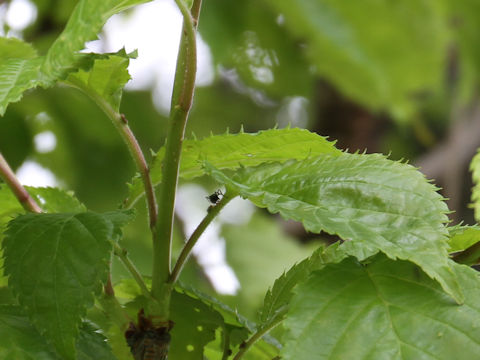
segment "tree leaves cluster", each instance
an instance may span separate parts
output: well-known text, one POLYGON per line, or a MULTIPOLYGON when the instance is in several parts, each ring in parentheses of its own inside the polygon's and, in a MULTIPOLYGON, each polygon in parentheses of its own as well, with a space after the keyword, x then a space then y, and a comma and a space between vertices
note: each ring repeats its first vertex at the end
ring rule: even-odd
MULTIPOLYGON (((215 135, 185 140, 179 177, 188 180, 205 176, 222 186, 230 197, 239 196, 270 212, 301 223, 310 233, 326 232, 341 239, 333 245, 322 247, 278 277, 266 294, 256 325, 216 299, 186 286, 177 286, 171 296, 170 316, 174 324, 169 359, 271 359, 279 356, 284 359, 474 359, 480 348, 480 278, 469 265, 477 263, 478 226, 446 226, 448 209, 438 190, 413 167, 378 154, 348 153, 335 148, 335 143, 306 130, 290 128, 247 133, 215 135), (452 258, 467 265, 455 263, 448 252, 460 252, 469 256, 452 258), (277 339, 267 335, 275 327, 277 339)), ((140 310, 155 306, 149 291, 128 278, 114 288, 110 280, 112 255, 126 256, 119 244, 123 239, 122 228, 134 218, 132 208, 144 193, 139 177, 133 177, 122 210, 100 213, 88 210, 73 194, 52 188, 27 188, 44 212, 26 214, 6 185, 0 184, 0 220, 3 260, 1 284, 0 325, 0 357, 24 359, 131 359, 122 334, 140 310)), ((383 42, 366 42, 361 18, 369 14, 331 1, 300 1, 292 14, 286 1, 266 2, 285 16, 285 27, 295 28, 293 35, 311 44, 307 56, 317 59, 328 48, 330 56, 318 61, 316 72, 330 75, 339 63, 353 71, 334 78, 349 94, 376 107, 387 105, 403 110, 406 94, 422 85, 434 83, 438 53, 444 45, 436 35, 436 17, 443 10, 435 3, 423 2, 411 23, 424 25, 433 37, 409 43, 416 26, 395 37, 398 46, 415 50, 410 58, 391 62, 376 55, 383 42), (416 50, 428 53, 434 59, 422 58, 432 67, 419 78, 397 76, 416 65, 416 50), (376 59, 365 68, 367 57, 376 59), (398 83, 395 90, 388 85, 398 83)), ((38 56, 32 46, 20 40, 0 38, 0 112, 3 116, 8 105, 21 99, 23 93, 38 86, 49 87, 59 83, 80 89, 107 113, 119 111, 123 87, 128 80, 127 63, 136 54, 80 54, 85 42, 94 38, 110 15, 146 1, 107 1, 81 0, 74 10, 65 29, 44 56, 38 56)), ((371 20, 371 27, 390 29, 390 23, 404 25, 407 21, 404 9, 410 2, 399 5, 392 14, 384 1, 367 3, 385 16, 371 20)), ((158 149, 149 168, 154 185, 161 184, 165 149, 158 149)), ((224 49, 215 49, 222 61, 234 61, 224 49)), ((130 269, 137 282, 148 284, 148 278, 130 269)), ((289 84, 289 75, 276 69, 275 76, 284 76, 283 83, 289 84)), ((478 181, 478 158, 472 164, 474 179, 478 181)), ((302 62, 293 56, 281 64, 302 62)), ((233 34, 236 42, 241 43, 243 34, 233 34)), ((477 187, 472 198, 478 207, 477 187)), ((247 67, 239 70, 247 79, 247 67)), ((253 76, 250 81, 263 82, 253 76)), ((248 251, 255 252, 254 243, 248 251)))

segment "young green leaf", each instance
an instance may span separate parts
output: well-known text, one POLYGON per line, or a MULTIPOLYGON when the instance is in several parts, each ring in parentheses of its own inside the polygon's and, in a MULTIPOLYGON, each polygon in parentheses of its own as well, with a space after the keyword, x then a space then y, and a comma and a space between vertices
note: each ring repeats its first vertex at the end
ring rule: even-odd
POLYGON ((114 54, 109 54, 108 58, 102 58, 96 59, 92 68, 85 70, 81 70, 75 73, 71 73, 65 82, 72 85, 83 91, 90 96, 96 101, 106 101, 115 111, 119 110, 123 87, 130 78, 127 68, 129 64, 129 58, 136 58, 136 52, 130 54, 126 54, 124 49, 114 54))
POLYGON ((289 312, 284 324, 287 329, 285 346, 282 351, 282 358, 299 360, 388 359, 414 360, 423 359, 449 360, 454 359, 465 360, 477 357, 480 350, 480 320, 478 275, 473 269, 460 265, 452 265, 465 292, 465 305, 458 305, 442 292, 438 284, 431 280, 414 264, 404 261, 393 261, 380 254, 366 264, 362 264, 352 258, 346 259, 342 263, 328 265, 321 270, 314 272, 307 281, 296 288, 289 312))
POLYGON ((456 225, 457 226, 448 227, 449 233, 449 238, 448 242, 449 246, 449 252, 453 252, 462 251, 468 248, 476 243, 480 241, 480 227, 477 225, 472 226, 468 226, 456 225))
MULTIPOLYGON (((109 17, 132 6, 151 1, 149 0, 106 0, 102 1, 92 0, 81 0, 75 8, 64 30, 51 46, 45 56, 34 57, 35 52, 28 49, 29 45, 19 41, 15 43, 5 39, 0 40, 0 77, 0 116, 4 114, 9 103, 18 101, 26 90, 41 86, 45 88, 52 86, 59 80, 65 79, 69 73, 74 72, 81 68, 91 67, 94 59, 105 55, 85 54, 78 53, 84 49, 86 41, 94 40, 109 17)), ((113 98, 118 96, 112 93, 113 98)))
POLYGON ((265 296, 263 308, 261 309, 260 316, 260 320, 263 326, 267 326, 278 318, 283 319, 288 309, 288 306, 293 295, 292 290, 297 284, 305 280, 313 269, 315 263, 311 257, 293 266, 285 273, 276 280, 272 288, 268 290, 265 296))
MULTIPOLYGON (((193 139, 185 140, 183 147, 180 168, 180 176, 187 179, 202 176, 205 172, 202 166, 202 160, 207 160, 216 167, 220 169, 237 169, 242 166, 254 166, 267 162, 282 162, 292 159, 303 159, 309 156, 314 156, 322 154, 341 154, 341 151, 335 148, 335 142, 330 142, 318 135, 302 129, 292 128, 294 129, 273 129, 251 134, 247 133, 216 135, 200 140, 193 139)), ((150 170, 153 184, 160 184, 162 176, 161 169, 165 149, 163 146, 155 157, 150 170)), ((127 204, 133 205, 143 193, 143 186, 139 178, 135 178, 132 183, 127 204)))
POLYGON ((28 214, 19 216, 10 222, 3 242, 5 275, 9 275, 9 284, 39 331, 54 344, 59 354, 66 359, 75 359, 75 340, 78 334, 78 326, 87 308, 93 304, 93 293, 101 290, 101 284, 106 278, 111 247, 110 239, 114 237, 117 229, 108 216, 87 212, 74 214, 28 214))
POLYGON ((53 79, 63 79, 71 70, 72 65, 76 63, 75 55, 84 48, 86 41, 94 40, 108 18, 117 13, 136 5, 150 1, 151 0, 105 0, 101 1, 93 0, 81 0, 75 8, 63 32, 51 46, 46 55, 41 68, 41 72, 53 79))
POLYGON ((292 160, 282 164, 264 164, 254 168, 241 169, 231 176, 206 163, 206 170, 218 181, 239 192, 241 196, 249 199, 258 206, 267 208, 271 213, 279 213, 286 218, 302 222, 307 230, 316 233, 323 230, 331 234, 337 234, 346 241, 354 241, 366 244, 369 254, 373 248, 379 250, 391 257, 409 260, 421 266, 430 276, 440 282, 443 288, 459 302, 462 302, 462 295, 454 274, 449 267, 447 252, 447 232, 445 227, 447 207, 434 186, 427 182, 422 174, 409 165, 391 161, 378 154, 352 154, 344 153, 339 156, 324 155, 299 161, 292 160))

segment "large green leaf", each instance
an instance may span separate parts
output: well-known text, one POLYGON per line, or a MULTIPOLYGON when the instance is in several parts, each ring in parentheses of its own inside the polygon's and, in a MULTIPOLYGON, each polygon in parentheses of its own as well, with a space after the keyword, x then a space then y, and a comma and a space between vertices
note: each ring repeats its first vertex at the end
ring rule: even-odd
MULTIPOLYGON (((329 142, 323 137, 305 130, 295 128, 291 129, 273 129, 251 134, 247 133, 216 135, 201 140, 191 139, 184 142, 180 167, 180 176, 189 179, 205 174, 202 164, 202 160, 207 160, 219 169, 236 169, 242 166, 254 166, 265 162, 284 161, 291 159, 303 159, 309 156, 324 154, 341 154, 340 150, 336 149, 333 142, 329 142)), ((151 167, 151 176, 154 184, 160 183, 162 177, 161 168, 165 150, 163 146, 156 156, 151 167)), ((139 178, 134 178, 130 191, 128 204, 134 204, 143 193, 143 186, 139 178)))
POLYGON ((427 182, 422 174, 409 165, 391 161, 378 154, 352 154, 344 153, 339 156, 326 155, 298 161, 293 160, 282 164, 264 164, 257 167, 241 169, 231 176, 206 163, 207 169, 216 180, 237 191, 260 207, 266 207, 271 213, 280 213, 283 217, 302 222, 308 231, 318 233, 323 230, 331 234, 338 234, 343 240, 364 243, 370 253, 372 248, 382 251, 390 257, 410 260, 421 266, 431 277, 439 281, 444 289, 458 301, 462 302, 462 295, 454 274, 449 267, 447 252, 446 205, 434 186, 427 182))
POLYGON ((318 74, 332 82, 347 96, 376 109, 388 107, 401 119, 411 112, 416 94, 426 90, 434 91, 441 86, 446 48, 447 30, 440 2, 425 0, 406 0, 399 2, 392 2, 388 0, 345 1, 327 0, 301 0, 292 2, 288 0, 266 0, 283 19, 290 32, 305 43, 305 54, 314 65, 318 74))
MULTIPOLYGON (((30 194, 37 202, 45 212, 79 212, 86 211, 86 208, 74 197, 73 193, 54 188, 43 188, 25 187, 30 194)), ((0 184, 0 245, 3 235, 3 231, 6 224, 10 220, 16 215, 24 213, 24 210, 9 188, 4 184, 0 184)), ((6 284, 6 279, 3 275, 3 260, 2 251, 0 248, 0 285, 6 284)))
MULTIPOLYGON (((11 305, 0 305, 0 332, 2 335, 0 338, 0 356, 2 359, 23 360, 61 360, 52 345, 48 344, 33 325, 20 307, 11 305)), ((110 349, 103 336, 97 332, 95 328, 89 323, 83 323, 80 328, 79 337, 76 343, 76 348, 78 352, 78 360, 94 360, 99 359, 112 360, 116 359, 112 356, 110 349)))
POLYGON ((3 242, 5 275, 9 275, 9 285, 17 295, 20 303, 26 310, 36 326, 55 346, 60 355, 67 359, 75 359, 75 340, 78 333, 78 326, 87 308, 93 304, 93 293, 101 290, 101 283, 106 280, 111 247, 110 240, 118 232, 116 223, 109 220, 109 216, 86 212, 74 214, 28 214, 19 216, 10 222, 3 242))
POLYGON ((393 261, 380 254, 363 265, 350 257, 339 264, 329 265, 319 271, 314 272, 306 282, 296 288, 288 316, 284 324, 288 330, 282 358, 300 360, 373 359, 432 360, 469 359, 476 358, 480 349, 480 309, 478 305, 480 294, 478 273, 463 265, 453 265, 465 294, 465 305, 458 305, 442 292, 438 284, 431 280, 414 264, 403 261, 393 261))
POLYGON ((0 63, 0 116, 4 114, 8 104, 19 100, 24 91, 38 86, 49 87, 59 80, 64 79, 69 73, 74 72, 85 65, 85 61, 91 65, 91 60, 96 56, 89 54, 78 54, 84 48, 87 41, 94 40, 109 17, 132 6, 150 1, 151 0, 106 0, 102 1, 92 0, 81 0, 75 8, 64 30, 52 45, 45 56, 37 57, 32 57, 33 52, 25 50, 29 46, 19 41, 15 44, 3 38, 0 42, 0 50, 6 49, 8 58, 0 63))

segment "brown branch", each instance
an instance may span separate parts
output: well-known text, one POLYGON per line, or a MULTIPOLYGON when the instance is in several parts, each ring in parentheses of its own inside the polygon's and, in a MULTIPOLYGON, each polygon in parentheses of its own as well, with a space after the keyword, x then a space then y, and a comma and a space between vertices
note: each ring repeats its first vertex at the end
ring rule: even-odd
POLYGON ((25 210, 29 212, 40 213, 43 211, 40 207, 26 190, 20 183, 16 177, 13 171, 10 167, 6 160, 0 152, 0 176, 3 178, 7 185, 12 191, 19 202, 25 210))

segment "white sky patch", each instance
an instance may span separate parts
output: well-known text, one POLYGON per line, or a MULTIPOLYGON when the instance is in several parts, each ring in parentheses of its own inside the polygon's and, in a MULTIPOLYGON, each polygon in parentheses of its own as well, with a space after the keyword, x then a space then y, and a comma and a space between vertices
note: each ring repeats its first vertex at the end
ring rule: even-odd
MULTIPOLYGON (((227 263, 226 258, 225 243, 225 239, 220 236, 222 222, 239 224, 248 222, 254 210, 252 205, 246 201, 241 201, 232 200, 222 211, 219 217, 213 221, 202 235, 192 251, 194 255, 217 291, 223 294, 234 294, 240 289, 240 284, 234 272, 227 263)), ((176 210, 184 225, 184 231, 187 237, 192 233, 204 217, 210 204, 206 198, 209 195, 204 188, 195 184, 187 184, 179 187, 176 202, 177 203, 176 210)))
POLYGON ((50 131, 45 131, 35 135, 34 139, 34 143, 36 151, 40 153, 47 153, 52 151, 56 148, 57 141, 56 137, 54 133, 50 131))
POLYGON ((5 17, 5 21, 10 28, 15 31, 21 31, 34 22, 37 16, 37 10, 35 5, 31 1, 27 0, 13 0, 8 7, 8 10, 5 17))
MULTIPOLYGON (((152 2, 135 7, 132 12, 116 15, 110 18, 104 28, 104 34, 98 41, 87 43, 87 49, 91 51, 114 52, 124 47, 128 53, 138 48, 138 58, 130 61, 129 71, 132 77, 126 88, 132 90, 148 90, 153 89, 154 102, 160 112, 167 113, 169 109, 182 23, 182 17, 173 0, 166 0, 152 2)), ((207 45, 198 34, 197 39, 198 64, 196 84, 201 87, 209 84, 213 81, 214 75, 211 53, 207 45)))
POLYGON ((30 160, 26 160, 17 171, 16 174, 21 184, 28 186, 42 187, 46 187, 48 186, 53 187, 58 186, 58 182, 54 174, 49 170, 43 167, 39 164, 30 160))
POLYGON ((283 103, 281 107, 278 111, 276 118, 278 124, 280 128, 290 125, 294 127, 305 128, 308 124, 308 109, 307 111, 308 100, 303 97, 298 96, 296 97, 289 97, 284 99, 283 103))

